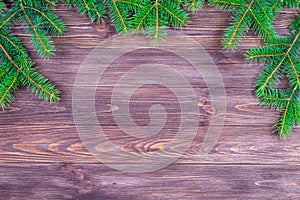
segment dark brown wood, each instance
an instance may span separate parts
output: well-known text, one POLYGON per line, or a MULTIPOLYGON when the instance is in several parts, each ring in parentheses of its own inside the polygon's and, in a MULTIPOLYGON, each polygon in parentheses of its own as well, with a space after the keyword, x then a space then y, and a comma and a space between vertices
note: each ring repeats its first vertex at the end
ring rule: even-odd
MULTIPOLYGON (((227 109, 225 123, 221 136, 211 152, 204 158, 198 158, 198 153, 209 125, 218 126, 220 124, 210 124, 210 119, 214 112, 207 87, 201 77, 197 76, 191 68, 185 67, 182 73, 192 85, 199 100, 199 110, 201 117, 198 134, 184 155, 168 167, 152 173, 134 174, 119 172, 100 163, 85 149, 76 131, 72 113, 72 92, 76 74, 80 65, 91 50, 115 33, 109 22, 100 26, 89 22, 87 18, 81 16, 74 10, 68 10, 60 7, 55 10, 68 27, 68 31, 63 38, 55 38, 56 56, 48 60, 40 60, 29 44, 29 36, 19 27, 15 27, 15 33, 22 38, 24 43, 30 50, 31 56, 37 63, 38 71, 47 76, 58 88, 62 93, 62 101, 51 105, 38 99, 25 88, 16 92, 14 104, 0 115, 0 199, 203 199, 300 199, 300 145, 299 128, 295 128, 292 136, 282 141, 272 134, 272 125, 279 116, 277 111, 261 108, 254 96, 254 83, 262 66, 244 61, 245 50, 261 46, 261 40, 257 37, 249 34, 235 52, 223 50, 221 40, 223 32, 230 22, 230 15, 205 6, 199 13, 191 14, 191 24, 183 28, 183 32, 194 39, 207 50, 217 65, 224 82, 227 98, 227 109)), ((179 112, 175 99, 163 88, 142 88, 132 99, 134 106, 133 119, 140 125, 149 123, 147 109, 154 102, 164 102, 174 118, 166 126, 162 135, 147 139, 134 140, 130 137, 122 135, 111 115, 112 110, 118 110, 118 105, 110 105, 110 94, 114 84, 120 74, 128 69, 129 65, 122 65, 118 71, 107 71, 105 85, 98 84, 96 96, 96 108, 99 122, 113 143, 125 145, 130 151, 155 151, 154 144, 160 142, 163 137, 165 141, 170 141, 174 135, 174 129, 179 112)), ((169 55, 147 50, 134 53, 129 56, 133 61, 141 59, 141 55, 148 55, 147 59, 156 60, 157 63, 165 63, 179 69, 184 63, 169 55)), ((277 31, 283 35, 287 34, 287 28, 296 11, 283 11, 276 23, 277 31)), ((124 92, 129 87, 124 86, 124 92)))
POLYGON ((56 164, 26 164, 21 166, 11 165, 1 165, 0 172, 1 176, 0 183, 0 188, 1 196, 7 199, 92 199, 100 200, 129 199, 238 199, 265 199, 269 200, 278 199, 299 199, 299 179, 294 178, 300 176, 300 167, 296 165, 215 165, 207 164, 203 165, 183 164, 174 164, 164 169, 151 173, 136 175, 114 171, 100 164, 82 164, 58 163, 56 164))

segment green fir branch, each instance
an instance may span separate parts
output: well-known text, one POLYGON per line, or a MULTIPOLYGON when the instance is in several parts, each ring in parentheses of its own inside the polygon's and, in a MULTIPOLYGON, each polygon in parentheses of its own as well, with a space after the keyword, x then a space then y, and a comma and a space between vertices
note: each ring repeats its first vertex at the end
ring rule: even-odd
POLYGON ((276 109, 282 112, 280 119, 275 124, 275 131, 280 137, 285 139, 287 135, 290 135, 294 126, 299 123, 299 114, 300 106, 299 102, 300 82, 300 61, 299 57, 300 39, 299 15, 296 20, 292 23, 290 30, 291 30, 291 34, 284 38, 274 38, 264 47, 248 51, 246 57, 252 61, 260 61, 267 64, 260 75, 256 85, 257 87, 256 94, 259 98, 260 104, 267 107, 276 109), (289 87, 287 90, 277 89, 276 87, 285 76, 289 81, 289 87))
POLYGON ((13 92, 22 86, 26 86, 40 98, 51 102, 59 100, 59 92, 49 81, 34 70, 34 64, 30 59, 28 53, 21 43, 21 41, 11 33, 11 28, 16 23, 21 23, 25 30, 32 35, 31 44, 37 51, 42 58, 48 58, 54 54, 54 46, 52 41, 50 35, 61 36, 66 29, 63 23, 59 20, 57 16, 51 12, 58 1, 43 0, 39 1, 19 0, 11 4, 11 9, 4 12, 2 10, 4 3, 0 1, 1 16, 0 25, 0 59, 1 63, 0 70, 0 106, 4 109, 12 103, 13 97, 13 92))
POLYGON ((261 36, 264 41, 267 41, 277 36, 277 35, 273 26, 272 23, 278 13, 273 12, 272 7, 277 8, 282 5, 281 3, 275 4, 274 2, 259 0, 209 0, 210 4, 217 8, 233 13, 233 21, 232 23, 225 32, 223 41, 225 48, 230 49, 235 49, 245 36, 245 34, 251 27, 254 32, 261 36))

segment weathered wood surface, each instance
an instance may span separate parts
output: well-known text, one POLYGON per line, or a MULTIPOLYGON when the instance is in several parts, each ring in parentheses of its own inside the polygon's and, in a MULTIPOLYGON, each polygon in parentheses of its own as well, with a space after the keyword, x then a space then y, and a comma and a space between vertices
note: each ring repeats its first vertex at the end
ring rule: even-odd
MULTIPOLYGON (((200 100, 205 102, 200 107, 201 119, 199 126, 199 133, 184 155, 168 167, 152 173, 138 174, 129 174, 116 171, 101 164, 85 150, 76 131, 72 114, 72 90, 77 70, 87 54, 101 42, 115 33, 110 25, 100 26, 90 23, 88 19, 82 17, 74 11, 66 10, 61 7, 56 12, 69 28, 64 38, 55 38, 56 56, 49 60, 40 60, 33 50, 31 54, 38 64, 40 72, 48 77, 62 92, 62 102, 50 105, 38 99, 25 89, 17 91, 13 105, 7 110, 0 113, 0 199, 219 199, 300 199, 300 193, 300 129, 296 128, 287 141, 279 140, 272 132, 272 125, 278 118, 278 112, 259 107, 253 94, 253 84, 262 66, 246 62, 243 55, 246 49, 257 47, 262 43, 259 38, 249 35, 235 53, 222 50, 221 40, 223 32, 230 22, 229 15, 206 7, 196 14, 192 14, 190 27, 184 27, 184 33, 198 41, 211 55, 222 75, 227 94, 227 110, 225 124, 222 134, 214 148, 204 159, 197 156, 214 109, 211 107, 208 89, 202 79, 194 76, 193 71, 185 71, 186 78, 191 82, 200 100)), ((143 151, 149 148, 146 141, 137 140, 133 142, 130 138, 121 135, 111 115, 111 105, 104 106, 96 103, 99 122, 113 142, 129 146, 132 150, 143 151)), ((176 119, 177 114, 176 101, 166 94, 162 88, 150 89, 145 88, 136 95, 136 112, 131 116, 139 123, 149 123, 148 115, 137 115, 151 104, 153 91, 160 96, 155 100, 165 102, 176 119)), ((283 11, 281 17, 275 24, 280 34, 286 34, 293 11, 283 11)), ((178 67, 182 64, 168 55, 159 55, 147 53, 158 61, 178 67)), ((112 86, 97 87, 96 99, 108 102, 112 86)), ((23 38, 24 43, 30 48, 28 37, 16 26, 16 34, 23 38)), ((172 122, 165 131, 164 139, 173 139, 172 122)), ((142 54, 146 56, 147 52, 141 52, 131 55, 132 59, 138 58, 142 54)), ((154 138, 151 142, 159 142, 160 137, 154 138)), ((115 77, 113 72, 107 76, 115 77)))

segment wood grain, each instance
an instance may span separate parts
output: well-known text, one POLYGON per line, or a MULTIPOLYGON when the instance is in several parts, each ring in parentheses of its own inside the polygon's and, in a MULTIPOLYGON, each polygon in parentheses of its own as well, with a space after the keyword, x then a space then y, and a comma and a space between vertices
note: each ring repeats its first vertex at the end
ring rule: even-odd
POLYGON ((299 195, 299 180, 294 177, 300 177, 299 166, 279 165, 217 165, 211 165, 175 164, 156 172, 139 175, 140 176, 113 171, 101 164, 85 165, 65 163, 59 163, 50 165, 36 165, 28 164, 20 166, 12 165, 1 165, 0 172, 1 176, 0 183, 0 191, 2 196, 12 199, 95 199, 99 200, 130 199, 237 199, 298 199, 299 195))
MULTIPOLYGON (((278 139, 272 132, 272 125, 279 116, 277 111, 261 108, 254 96, 254 83, 262 66, 258 64, 251 64, 243 59, 246 49, 258 47, 262 44, 260 39, 249 32, 245 39, 235 52, 223 50, 221 39, 224 31, 230 22, 230 15, 205 6, 200 12, 191 15, 191 24, 183 29, 184 33, 198 42, 210 54, 221 73, 226 91, 227 111, 225 115, 225 124, 221 136, 211 152, 204 158, 199 158, 198 154, 206 132, 209 126, 219 126, 219 124, 210 124, 210 119, 216 110, 211 106, 210 93, 202 77, 195 74, 192 68, 186 67, 181 72, 192 85, 199 101, 199 111, 201 118, 197 135, 185 154, 168 167, 152 173, 130 174, 116 171, 100 163, 84 147, 77 133, 72 112, 72 92, 76 74, 81 64, 90 51, 106 39, 116 33, 109 22, 100 26, 89 22, 87 18, 81 16, 74 10, 69 10, 59 6, 55 11, 67 25, 68 31, 63 38, 55 38, 56 56, 48 60, 41 60, 29 44, 30 37, 22 31, 21 27, 15 27, 14 33, 21 38, 39 68, 38 71, 47 76, 58 88, 62 93, 62 101, 50 105, 38 99, 25 88, 16 92, 14 104, 8 109, 0 113, 0 199, 137 199, 285 199, 300 199, 300 176, 299 172, 300 150, 300 129, 296 128, 286 141, 278 139)), ((141 88, 132 99, 133 107, 132 117, 140 126, 149 123, 148 108, 154 103, 164 103, 172 117, 162 133, 150 139, 135 139, 122 133, 110 113, 118 111, 118 105, 110 105, 110 95, 117 78, 133 64, 138 65, 141 58, 167 64, 180 70, 185 64, 170 54, 147 50, 129 54, 127 66, 123 59, 117 71, 107 71, 104 83, 97 86, 96 99, 96 107, 99 123, 112 142, 125 146, 129 151, 154 152, 157 144, 162 140, 171 141, 174 135, 180 111, 176 105, 176 100, 163 88, 141 88)), ((281 35, 288 34, 287 28, 296 11, 283 11, 275 25, 281 35)), ((124 92, 129 88, 124 85, 124 92)))

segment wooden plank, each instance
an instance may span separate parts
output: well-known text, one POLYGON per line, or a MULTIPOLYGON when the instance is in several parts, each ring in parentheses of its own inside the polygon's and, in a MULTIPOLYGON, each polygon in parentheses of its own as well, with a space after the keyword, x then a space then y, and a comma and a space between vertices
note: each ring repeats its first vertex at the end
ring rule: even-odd
MULTIPOLYGON (((67 90, 62 90, 63 94, 63 102, 50 105, 38 99, 28 92, 20 92, 16 95, 16 99, 13 105, 8 109, 0 114, 0 123, 3 125, 15 125, 56 124, 74 124, 72 116, 72 88, 68 88, 67 90)), ((278 112, 262 108, 257 104, 256 99, 252 94, 252 90, 231 89, 227 89, 226 105, 227 105, 226 119, 227 125, 237 125, 242 126, 256 123, 265 126, 270 126, 278 117, 278 112)), ((163 93, 164 89, 146 89, 140 90, 139 94, 135 97, 136 100, 131 102, 135 108, 137 113, 130 113, 133 115, 138 115, 138 113, 148 113, 149 106, 154 103, 166 105, 170 108, 168 112, 174 115, 179 112, 176 108, 172 108, 172 105, 177 104, 176 99, 171 99, 163 93), (158 99, 146 99, 154 92, 161 93, 158 99)), ((111 106, 110 92, 112 91, 113 87, 101 87, 101 91, 97 92, 96 101, 96 109, 98 116, 102 118, 101 122, 102 126, 106 124, 111 125, 111 119, 109 110, 111 106)), ((199 112, 203 118, 203 122, 208 125, 209 121, 209 118, 214 109, 211 105, 210 97, 207 88, 201 89, 196 87, 195 91, 200 94, 198 97, 199 101, 205 101, 204 105, 199 107, 199 112)), ((126 102, 126 100, 120 99, 119 102, 126 102)), ((144 117, 148 115, 142 114, 141 117, 144 117)), ((121 111, 116 110, 115 113, 119 113, 121 111)), ((126 87, 123 88, 126 92, 126 87)))
POLYGON ((300 186, 299 182, 300 170, 300 166, 278 165, 193 165, 172 165, 162 170, 156 172, 143 174, 130 174, 114 171, 102 165, 85 165, 65 163, 47 165, 31 165, 33 164, 19 165, 14 164, 8 165, 1 165, 0 170, 0 190, 2 199, 83 199, 159 199, 254 199, 278 200, 291 199, 298 199, 300 195, 300 186))
MULTIPOLYGON (((279 140, 275 135, 271 135, 272 127, 250 126, 225 126, 218 142, 209 155, 204 158, 199 158, 198 154, 208 127, 203 126, 199 128, 198 134, 195 139, 186 152, 176 163, 208 163, 212 164, 233 163, 237 164, 241 163, 246 164, 299 164, 300 155, 299 150, 300 139, 296 133, 287 141, 279 140)), ((0 163, 20 162, 29 163, 48 163, 63 162, 67 160, 70 162, 91 163, 99 163, 84 147, 73 125, 39 125, 17 126, 13 128, 11 125, 2 125, 0 129, 1 134, 0 153, 0 163)), ((121 133, 119 129, 114 126, 102 127, 105 132, 113 143, 121 145, 132 151, 138 151, 142 152, 149 151, 155 151, 155 144, 160 142, 163 134, 164 141, 172 141, 176 130, 170 128, 163 131, 161 135, 144 139, 137 139, 121 133)))

